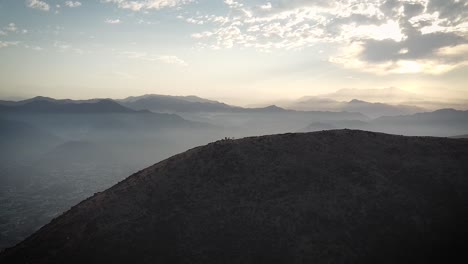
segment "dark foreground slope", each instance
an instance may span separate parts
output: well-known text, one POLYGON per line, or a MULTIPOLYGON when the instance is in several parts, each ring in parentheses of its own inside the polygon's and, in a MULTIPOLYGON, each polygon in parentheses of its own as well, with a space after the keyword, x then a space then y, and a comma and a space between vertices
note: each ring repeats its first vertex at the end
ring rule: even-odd
POLYGON ((468 141, 438 138, 406 137, 350 130, 336 130, 304 134, 289 134, 220 141, 182 153, 137 173, 117 185, 82 202, 15 247, 0 255, 0 263, 343 263, 391 263, 446 262, 449 257, 466 256, 468 189, 468 141))

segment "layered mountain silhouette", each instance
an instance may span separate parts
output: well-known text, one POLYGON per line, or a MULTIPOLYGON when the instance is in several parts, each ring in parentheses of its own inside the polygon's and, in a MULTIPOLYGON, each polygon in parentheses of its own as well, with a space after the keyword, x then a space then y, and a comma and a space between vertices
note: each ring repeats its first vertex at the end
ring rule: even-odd
POLYGON ((321 122, 314 122, 299 130, 301 132, 309 132, 332 129, 357 129, 396 134, 411 135, 436 136, 441 136, 445 137, 451 135, 463 134, 468 128, 468 111, 463 111, 452 109, 442 109, 438 111, 418 113, 412 115, 390 116, 385 116, 366 121, 358 120, 329 120, 321 122))
POLYGON ((351 130, 334 130, 323 132, 266 136, 233 140, 227 139, 196 148, 172 157, 135 174, 104 192, 98 193, 77 205, 16 246, 3 252, 0 256, 1 263, 413 263, 444 262, 453 257, 465 257, 468 214, 466 209, 468 205, 468 141, 455 139, 419 137, 407 137, 351 130))
POLYGON ((231 111, 242 108, 228 105, 223 103, 194 96, 176 96, 160 95, 150 94, 152 95, 147 95, 135 97, 130 97, 117 101, 123 105, 136 110, 149 110, 155 112, 169 112, 173 113, 177 112, 181 113, 186 112, 220 112, 231 111))
POLYGON ((281 101, 276 103, 280 105, 292 109, 312 111, 349 111, 351 110, 360 112, 374 118, 380 116, 408 115, 420 112, 433 111, 438 109, 453 108, 467 110, 468 102, 463 98, 453 99, 448 102, 439 97, 413 93, 394 87, 389 88, 367 89, 341 89, 331 93, 321 94, 313 96, 305 96, 293 101, 281 101))
MULTIPOLYGON (((364 89, 348 88, 340 89, 334 92, 325 94, 318 95, 318 97, 330 99, 340 101, 349 101, 355 99, 371 102, 378 102, 383 99, 387 102, 394 104, 402 103, 402 99, 407 100, 420 100, 424 97, 422 95, 409 92, 405 90, 395 87, 386 87, 388 88, 368 89, 364 89)), ((305 100, 309 97, 304 97, 305 100)))
POLYGON ((366 102, 361 100, 353 99, 345 105, 342 109, 345 111, 356 112, 360 112, 365 114, 371 117, 388 116, 402 115, 407 114, 412 114, 426 111, 422 108, 413 106, 403 105, 392 105, 380 103, 372 103, 366 102))
POLYGON ((84 100, 56 99, 40 96, 25 100, 16 102, 5 101, 0 103, 0 117, 7 118, 29 124, 47 130, 53 131, 59 135, 64 135, 69 138, 73 139, 85 133, 96 131, 107 131, 111 130, 116 132, 143 131, 154 131, 162 129, 189 127, 201 128, 202 127, 210 127, 210 124, 203 124, 186 120, 176 114, 158 113, 154 113, 147 110, 136 110, 128 108, 110 99, 96 99, 84 100))
POLYGON ((70 113, 121 113, 135 113, 136 111, 125 107, 109 99, 96 100, 86 101, 87 102, 68 100, 57 100, 45 97, 36 97, 31 99, 13 103, 0 105, 0 112, 27 113, 59 113, 63 114, 70 113))
POLYGON ((43 101, 55 103, 59 104, 80 103, 95 103, 104 100, 111 100, 113 99, 103 98, 85 99, 81 100, 63 99, 58 99, 50 97, 42 96, 36 96, 31 98, 23 100, 16 101, 12 101, 0 100, 0 105, 25 105, 25 104, 37 101, 43 101))
POLYGON ((406 115, 421 112, 425 112, 426 110, 420 107, 398 104, 395 105, 382 103, 373 103, 355 99, 348 101, 337 101, 332 99, 317 97, 305 97, 296 102, 288 104, 289 108, 306 111, 318 110, 327 111, 337 111, 358 112, 373 118, 384 116, 391 116, 406 115))
POLYGON ((147 95, 134 97, 130 97, 116 101, 129 108, 136 110, 149 110, 154 112, 181 113, 208 113, 212 112, 227 113, 273 113, 290 111, 274 105, 264 107, 250 108, 245 108, 237 106, 233 106, 220 102, 206 99, 195 96, 174 96, 150 94, 152 95, 147 95))
POLYGON ((462 134, 468 130, 468 111, 463 111, 452 109, 441 109, 436 111, 431 112, 417 113, 412 115, 387 117, 381 117, 372 121, 372 126, 377 129, 391 133, 400 133, 408 135, 425 135, 442 136, 462 134))
MULTIPOLYGON (((173 96, 152 94, 141 96, 133 97, 117 100, 122 105, 135 110, 149 110, 154 112, 167 113, 264 113, 268 114, 283 113, 319 113, 323 110, 325 111, 344 112, 342 111, 351 112, 356 115, 358 111, 350 111, 336 108, 330 109, 312 109, 314 111, 309 111, 310 109, 286 109, 275 105, 271 105, 263 107, 257 107, 247 108, 229 105, 221 102, 206 99, 195 96, 173 96)), ((349 113, 341 113, 345 115, 349 113)))
POLYGON ((436 111, 430 112, 417 113, 412 115, 391 117, 382 117, 375 120, 378 122, 390 122, 409 123, 420 122, 418 123, 431 122, 440 122, 448 124, 448 123, 457 124, 465 124, 468 120, 468 111, 464 111, 453 109, 441 109, 436 111))

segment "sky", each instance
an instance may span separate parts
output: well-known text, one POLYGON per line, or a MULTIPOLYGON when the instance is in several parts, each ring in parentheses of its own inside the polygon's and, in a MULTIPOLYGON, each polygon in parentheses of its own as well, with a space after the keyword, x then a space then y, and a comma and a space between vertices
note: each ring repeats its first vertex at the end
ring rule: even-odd
POLYGON ((271 0, 267 1, 199 0, 0 0, 0 98, 25 98, 40 95, 61 98, 83 99, 88 98, 118 98, 146 94, 195 95, 239 105, 245 105, 331 93, 341 89, 381 89, 391 87, 448 102, 468 101, 468 0, 271 0))

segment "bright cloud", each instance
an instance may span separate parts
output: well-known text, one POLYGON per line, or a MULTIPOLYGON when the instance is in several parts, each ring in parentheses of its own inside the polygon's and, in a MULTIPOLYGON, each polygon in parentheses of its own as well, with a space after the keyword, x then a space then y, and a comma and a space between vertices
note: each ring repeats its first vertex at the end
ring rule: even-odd
POLYGON ((81 2, 77 1, 73 2, 75 1, 66 1, 65 4, 65 6, 72 8, 80 7, 82 4, 81 2))
POLYGON ((63 52, 61 53, 67 52, 71 52, 77 54, 84 54, 84 51, 81 49, 73 47, 74 46, 66 42, 59 41, 55 41, 53 45, 56 49, 59 52, 63 52))
POLYGON ((17 41, 0 41, 0 48, 5 48, 10 46, 14 46, 18 45, 19 42, 17 41))
POLYGON ((15 23, 9 23, 8 26, 7 25, 4 29, 7 31, 12 32, 17 32, 18 30, 18 29, 15 23))
POLYGON ((129 51, 127 52, 123 52, 119 54, 130 59, 136 59, 151 62, 159 61, 167 64, 171 64, 181 66, 188 66, 188 63, 176 56, 172 55, 157 55, 149 54, 145 52, 139 52, 129 51))
POLYGON ((134 11, 138 11, 155 9, 156 10, 171 7, 176 7, 184 5, 192 2, 195 0, 135 0, 131 1, 127 0, 102 0, 102 2, 107 3, 111 3, 116 4, 119 8, 124 9, 128 9, 134 11))
POLYGON ((121 22, 121 20, 119 19, 107 19, 106 18, 105 23, 110 24, 120 24, 121 22))
POLYGON ((462 57, 463 52, 467 51, 468 47, 444 48, 439 49, 434 53, 439 54, 432 57, 417 59, 409 59, 385 60, 372 62, 361 58, 361 54, 365 51, 362 43, 356 42, 349 46, 341 49, 340 54, 330 58, 330 62, 342 65, 346 68, 372 73, 379 75, 394 74, 411 74, 424 73, 436 75, 443 74, 460 67, 468 65, 468 57, 466 52, 462 57))
POLYGON ((33 45, 24 44, 24 46, 23 44, 24 48, 30 49, 36 51, 42 51, 43 49, 43 48, 39 46, 33 45))
POLYGON ((27 0, 26 2, 28 7, 44 11, 49 11, 50 9, 50 7, 48 3, 44 1, 36 0, 27 0))

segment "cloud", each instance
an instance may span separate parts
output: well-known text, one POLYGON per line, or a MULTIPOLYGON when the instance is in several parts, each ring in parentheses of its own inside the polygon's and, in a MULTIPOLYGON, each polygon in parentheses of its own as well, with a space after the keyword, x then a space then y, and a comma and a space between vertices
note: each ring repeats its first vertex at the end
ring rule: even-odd
POLYGON ((49 4, 44 1, 36 0, 27 0, 26 2, 28 7, 44 11, 49 11, 50 9, 50 8, 49 4))
POLYGON ((18 29, 15 23, 9 23, 8 26, 4 27, 5 30, 11 32, 17 32, 18 30, 18 29))
POLYGON ((27 34, 29 31, 26 29, 19 29, 15 23, 10 23, 7 25, 0 29, 0 36, 6 36, 10 34, 11 33, 16 33, 27 34))
POLYGON ((389 39, 379 40, 370 39, 362 42, 364 49, 360 56, 361 58, 370 62, 376 62, 396 60, 413 60, 427 58, 436 55, 435 51, 441 48, 460 45, 468 42, 467 40, 462 37, 452 33, 437 32, 423 35, 417 35, 409 37, 402 41, 397 41, 389 39))
MULTIPOLYGON (((366 47, 363 46, 363 43, 355 42, 349 46, 342 48, 340 55, 334 56, 330 58, 330 62, 339 64, 346 68, 376 74, 376 75, 399 74, 416 74, 421 73, 437 75, 446 73, 460 67, 467 66, 468 64, 468 56, 462 53, 468 50, 468 49, 465 45, 439 48, 435 50, 431 56, 423 57, 416 59, 402 57, 397 59, 386 59, 370 60, 362 58, 362 54, 366 52, 366 47)), ((406 54, 401 52, 400 56, 406 54)))
POLYGON ((439 51, 445 48, 455 48, 468 42, 468 2, 457 0, 340 0, 336 1, 320 0, 281 0, 257 1, 225 0, 225 15, 204 14, 183 18, 187 22, 197 25, 203 25, 203 30, 191 34, 201 47, 217 49, 244 48, 251 48, 267 52, 280 49, 287 50, 300 50, 320 44, 339 48, 329 53, 329 61, 356 70, 369 71, 358 67, 371 67, 375 65, 373 72, 380 74, 397 73, 425 73, 436 74, 446 72, 465 64, 463 60, 455 61, 439 51), (440 67, 432 67, 440 62, 440 67))
POLYGON ((103 0, 100 2, 107 3, 111 3, 115 4, 119 8, 124 9, 128 9, 134 11, 150 10, 152 9, 157 10, 165 8, 174 7, 178 7, 190 3, 194 2, 194 0, 131 0, 133 1, 125 0, 103 0))
POLYGON ((208 31, 204 31, 206 32, 196 33, 192 34, 191 36, 192 38, 199 39, 209 37, 213 35, 215 33, 208 31))
MULTIPOLYGON (((372 26, 361 30, 361 37, 367 33, 377 35, 381 30, 380 25, 387 23, 379 19, 378 9, 371 5, 354 5, 349 1, 337 1, 301 0, 286 1, 280 0, 251 4, 247 1, 242 1, 224 0, 229 12, 224 16, 217 16, 216 21, 212 15, 199 16, 191 18, 191 20, 203 21, 197 24, 210 24, 215 27, 210 31, 214 34, 205 37, 205 42, 210 42, 207 46, 222 48, 230 48, 237 46, 260 49, 266 51, 276 49, 300 49, 324 42, 336 42, 359 36, 352 36, 353 29, 362 26, 372 26)), ((399 30, 396 26, 394 35, 398 38, 399 30)), ((195 34, 191 36, 200 36, 200 34, 195 34)))
POLYGON ((24 49, 25 48, 37 51, 42 51, 43 49, 42 47, 33 45, 24 44, 23 47, 24 45, 24 49))
POLYGON ((172 64, 182 66, 188 66, 188 65, 185 61, 181 59, 176 56, 170 55, 165 55, 163 56, 159 56, 158 59, 160 61, 168 64, 172 64))
POLYGON ((107 19, 106 18, 105 23, 110 24, 120 24, 121 22, 121 20, 119 19, 107 19))
POLYGON ((80 7, 82 4, 82 3, 78 1, 72 2, 74 1, 66 1, 65 4, 65 6, 72 8, 80 7))
POLYGON ((161 62, 168 64, 176 65, 185 67, 188 66, 188 63, 176 56, 172 55, 155 55, 149 54, 145 52, 140 52, 126 51, 128 52, 123 52, 119 54, 130 59, 135 59, 152 62, 158 61, 161 62))
POLYGON ((467 11, 468 3, 460 4, 460 1, 439 1, 430 0, 417 2, 401 1, 386 1, 381 9, 386 18, 397 17, 399 26, 404 37, 400 40, 383 39, 379 40, 372 38, 357 40, 351 46, 345 47, 340 55, 330 60, 339 63, 348 68, 364 71, 370 71, 380 74, 390 74, 394 73, 405 74, 417 73, 440 74, 468 65, 468 56, 451 56, 455 51, 464 50, 468 41, 467 35, 468 31, 467 19, 459 16, 459 9, 467 11), (452 9, 453 13, 447 11, 452 9))
POLYGON ((27 34, 28 32, 29 31, 25 29, 21 29, 21 30, 17 27, 15 23, 10 23, 6 26, 5 26, 1 29, 0 30, 0 36, 5 36, 9 34, 10 33, 18 33, 27 34))
POLYGON ((5 47, 15 46, 19 44, 19 42, 17 41, 0 41, 0 48, 7 48, 5 47))
POLYGON ((55 41, 53 45, 57 50, 59 52, 72 52, 78 54, 82 54, 85 52, 81 49, 73 47, 71 44, 65 42, 59 41, 55 41))

